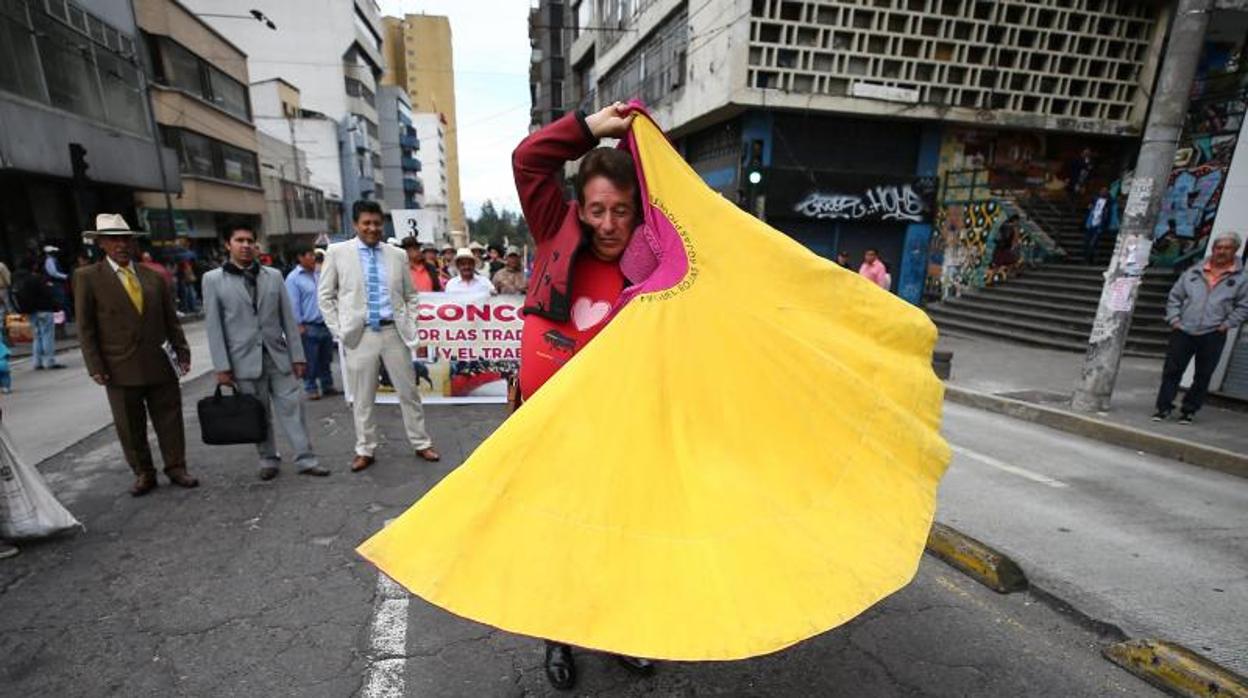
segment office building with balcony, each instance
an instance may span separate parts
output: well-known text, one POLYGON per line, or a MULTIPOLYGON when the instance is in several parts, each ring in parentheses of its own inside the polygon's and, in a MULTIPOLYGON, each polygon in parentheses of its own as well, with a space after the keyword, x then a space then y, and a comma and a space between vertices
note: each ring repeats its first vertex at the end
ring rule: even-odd
POLYGON ((413 210, 422 208, 424 199, 424 187, 421 177, 422 163, 419 157, 420 141, 414 125, 412 108, 405 89, 399 86, 382 85, 379 95, 380 125, 382 153, 382 163, 388 187, 384 206, 389 209, 413 210))
MULTIPOLYGON (((336 191, 340 195, 342 220, 338 236, 351 234, 350 210, 355 200, 385 200, 388 188, 381 163, 380 126, 376 95, 383 67, 381 18, 375 0, 331 0, 318 6, 319 11, 310 11, 307 3, 296 0, 277 0, 264 4, 263 13, 277 28, 272 29, 260 22, 232 17, 206 16, 206 20, 248 52, 251 76, 258 83, 279 79, 299 90, 301 114, 316 115, 337 126, 332 140, 335 147, 339 182, 333 188, 312 182, 325 193, 328 202, 336 191)), ((185 0, 191 7, 208 15, 248 16, 255 4, 244 0, 185 0)), ((273 120, 275 129, 282 128, 286 115, 265 113, 256 120, 273 136, 266 124, 273 120)), ((300 144, 314 159, 330 143, 300 144)), ((308 137, 329 138, 319 127, 308 137)))
MULTIPOLYGON (((219 237, 235 224, 246 224, 262 234, 265 205, 257 153, 259 149, 248 92, 247 55, 176 0, 134 0, 134 7, 146 51, 152 105, 163 143, 177 153, 183 191, 173 199, 174 224, 178 235, 188 237, 202 248, 215 248, 219 237)), ((165 212, 164 196, 148 192, 137 197, 145 219, 161 219, 165 212)))
POLYGON ((70 254, 82 244, 80 231, 91 227, 98 212, 121 212, 133 226, 141 224, 133 201, 137 191, 179 191, 178 164, 171 150, 162 147, 151 121, 142 68, 142 44, 129 0, 48 0, 39 2, 0 2, 0 147, 0 259, 14 269, 44 242, 54 243, 70 254))
POLYGON ((451 27, 448 17, 422 14, 408 14, 402 18, 384 17, 387 72, 382 82, 406 88, 414 112, 439 114, 445 127, 444 137, 447 184, 446 204, 452 228, 464 231, 465 219, 460 190, 454 70, 451 27))
POLYGON ((564 84, 566 76, 566 47, 570 44, 571 34, 566 22, 568 7, 563 0, 535 0, 529 12, 529 34, 531 47, 530 78, 531 112, 531 131, 562 116, 567 109, 564 103, 564 84))
POLYGON ((449 127, 442 114, 415 112, 411 120, 420 139, 421 157, 421 177, 423 196, 422 209, 429 212, 425 217, 437 232, 434 237, 439 240, 448 239, 440 237, 440 233, 461 229, 454 228, 450 202, 448 167, 448 135, 449 127))
POLYGON ((329 242, 329 232, 325 196, 322 190, 309 184, 310 173, 307 167, 307 154, 292 143, 261 132, 258 136, 261 178, 263 184, 266 206, 264 234, 260 242, 262 250, 292 260, 288 252, 301 245, 311 245, 329 242))
MULTIPOLYGON (((302 107, 300 89, 279 77, 251 83, 249 91, 256 116, 257 129, 261 137, 262 170, 267 170, 266 175, 274 175, 274 168, 283 188, 287 182, 318 192, 323 205, 323 214, 314 243, 321 244, 341 235, 344 228, 343 212, 340 131, 338 122, 324 114, 302 107), (272 139, 272 147, 266 147, 266 139, 272 139)), ((270 191, 272 185, 266 182, 266 201, 274 201, 278 195, 270 191)), ((275 210, 270 202, 269 211, 275 210)), ((279 196, 286 199, 286 192, 279 196)))

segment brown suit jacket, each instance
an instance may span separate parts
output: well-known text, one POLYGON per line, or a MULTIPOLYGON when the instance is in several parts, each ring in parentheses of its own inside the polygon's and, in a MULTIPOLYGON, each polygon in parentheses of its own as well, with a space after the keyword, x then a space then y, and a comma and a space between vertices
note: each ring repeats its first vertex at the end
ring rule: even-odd
POLYGON ((144 309, 142 315, 135 308, 119 278, 106 259, 98 263, 77 270, 74 278, 75 302, 79 339, 87 370, 91 375, 107 374, 111 386, 139 386, 166 383, 178 379, 163 348, 165 341, 170 342, 180 360, 190 361, 190 349, 176 314, 171 292, 161 275, 139 264, 133 264, 142 288, 144 309))

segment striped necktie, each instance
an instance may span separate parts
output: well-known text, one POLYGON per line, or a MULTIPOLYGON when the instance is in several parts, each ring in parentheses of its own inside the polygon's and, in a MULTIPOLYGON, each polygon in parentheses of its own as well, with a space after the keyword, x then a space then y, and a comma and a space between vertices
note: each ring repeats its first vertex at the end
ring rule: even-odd
POLYGON ((369 247, 368 252, 367 287, 368 321, 369 327, 374 331, 380 331, 381 323, 381 287, 377 256, 378 252, 377 247, 369 247))

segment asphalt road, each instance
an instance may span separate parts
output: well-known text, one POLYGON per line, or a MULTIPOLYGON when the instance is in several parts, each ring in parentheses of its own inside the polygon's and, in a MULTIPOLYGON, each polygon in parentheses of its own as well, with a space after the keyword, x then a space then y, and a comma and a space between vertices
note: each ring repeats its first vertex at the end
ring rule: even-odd
MULTIPOLYGON (((430 428, 445 457, 441 464, 428 465, 408 455, 395 407, 381 407, 383 444, 377 465, 360 475, 346 472, 352 441, 348 407, 338 400, 311 403, 318 451, 335 472, 326 480, 297 476, 289 467, 272 483, 256 480, 254 452, 249 447, 209 448, 198 443, 193 410, 187 410, 191 467, 204 484, 191 492, 164 486, 143 500, 124 495, 129 478, 111 430, 97 433, 42 465, 64 501, 88 527, 83 534, 23 546, 22 555, 0 563, 0 683, 6 696, 327 696, 376 695, 442 696, 547 695, 540 644, 454 617, 404 594, 388 593, 373 569, 354 555, 353 548, 450 471, 504 417, 501 406, 429 408, 430 428)), ((1098 656, 1105 637, 1025 594, 1000 597, 929 557, 913 584, 847 625, 772 656, 732 663, 663 664, 654 678, 637 680, 601 656, 582 653, 580 695, 1155 696, 1152 689, 1098 656)), ((187 405, 208 390, 206 379, 187 386, 187 405)))
POLYGON ((942 484, 938 519, 991 544, 1017 560, 1032 582, 1093 618, 1122 628, 1129 636, 1176 641, 1248 676, 1248 625, 1243 621, 1248 595, 1248 480, 1105 444, 995 414, 946 403, 944 433, 955 449, 954 463, 942 484))

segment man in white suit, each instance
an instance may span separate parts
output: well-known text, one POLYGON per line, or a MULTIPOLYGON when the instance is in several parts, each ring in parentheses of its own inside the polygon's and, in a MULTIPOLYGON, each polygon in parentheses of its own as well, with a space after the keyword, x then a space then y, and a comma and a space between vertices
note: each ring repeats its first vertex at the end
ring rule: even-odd
POLYGON ((276 448, 272 416, 279 423, 296 453, 295 464, 300 474, 324 476, 330 472, 319 465, 309 440, 301 383, 306 364, 297 322, 279 270, 259 265, 255 258, 255 232, 245 226, 235 226, 228 234, 226 242, 229 259, 223 266, 204 275, 202 282, 205 316, 210 352, 219 385, 235 385, 239 391, 257 396, 270 416, 266 440, 257 446, 260 458, 260 479, 270 480, 277 476, 281 458, 276 448))
POLYGON ((411 281, 406 255, 401 249, 382 243, 383 215, 381 207, 375 201, 359 201, 352 206, 356 238, 331 245, 326 252, 318 290, 318 302, 327 327, 345 350, 345 381, 351 386, 356 442, 355 456, 350 469, 357 472, 372 465, 377 444, 376 427, 373 412, 380 362, 384 364, 398 395, 407 436, 418 457, 428 461, 440 460, 426 429, 410 351, 417 345, 417 293, 411 281))

